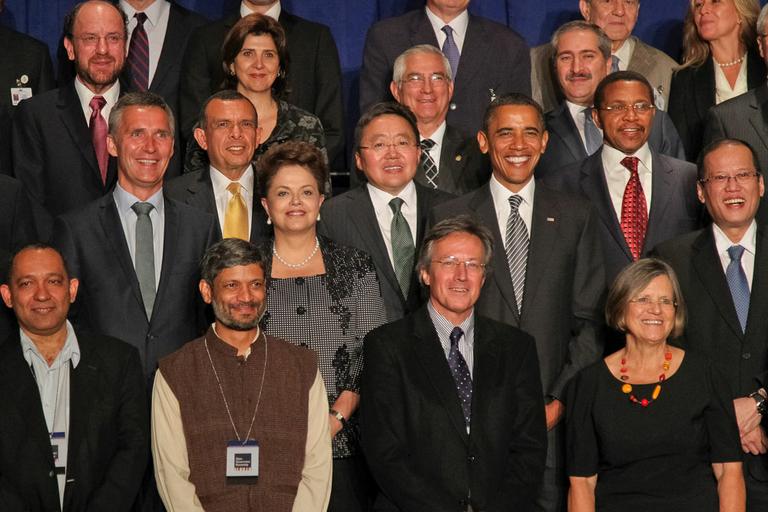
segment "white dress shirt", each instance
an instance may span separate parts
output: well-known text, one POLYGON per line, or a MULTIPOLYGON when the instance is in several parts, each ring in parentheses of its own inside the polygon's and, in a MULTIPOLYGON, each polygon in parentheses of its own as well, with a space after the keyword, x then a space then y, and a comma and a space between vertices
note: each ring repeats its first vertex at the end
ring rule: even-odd
POLYGON ((508 219, 511 213, 511 206, 509 202, 509 197, 513 195, 519 195, 522 199, 518 209, 519 214, 527 229, 529 238, 531 231, 533 208, 533 204, 535 189, 535 180, 532 178, 519 192, 514 193, 505 187, 492 175, 490 179, 490 189, 497 218, 498 226, 501 237, 505 244, 508 219))
POLYGON ((617 219, 621 220, 622 204, 624 193, 631 174, 630 172, 621 162, 626 156, 634 156, 639 159, 638 174, 646 201, 647 212, 650 214, 652 195, 652 156, 647 141, 634 155, 628 155, 604 143, 602 149, 602 162, 610 197, 617 219))
MULTIPOLYGON (((228 204, 233 195, 227 188, 232 181, 227 177, 215 168, 211 166, 210 173, 219 224, 222 234, 224 230, 225 217, 228 204)), ((240 185, 240 191, 247 209, 248 229, 250 235, 253 210, 254 190, 254 171, 250 164, 237 181, 240 185)))
MULTIPOLYGON (((144 28, 147 34, 149 49, 149 65, 148 84, 151 84, 155 74, 166 34, 170 11, 170 3, 166 0, 156 0, 143 11, 146 15, 147 19, 144 23, 144 28)), ((138 11, 131 6, 126 0, 120 0, 119 5, 126 14, 128 21, 127 25, 128 37, 128 44, 135 28, 138 24, 135 15, 138 11)))
POLYGON ((149 202, 154 206, 149 215, 153 230, 154 265, 156 289, 159 285, 161 271, 164 240, 164 201, 162 188, 145 201, 139 199, 128 192, 117 183, 113 192, 113 196, 128 247, 131 259, 135 267, 136 228, 137 216, 136 212, 132 209, 132 205, 137 202, 149 202))
MULTIPOLYGON (((268 16, 274 19, 274 20, 278 20, 281 13, 281 3, 279 0, 263 14, 268 16)), ((245 3, 241 1, 240 12, 241 17, 254 13, 255 11, 251 10, 245 3)))
POLYGON ((403 203, 401 207, 401 212, 408 224, 415 244, 416 238, 417 216, 417 198, 416 189, 412 179, 396 196, 375 187, 369 183, 366 185, 368 190, 380 230, 384 240, 388 255, 394 269, 394 262, 391 238, 391 225, 394 215, 388 203, 394 198, 398 197, 402 199, 403 203))
POLYGON ((751 292, 752 287, 756 250, 756 223, 754 219, 751 224, 739 242, 734 243, 727 237, 720 227, 713 223, 712 226, 717 252, 724 274, 731 260, 727 251, 731 246, 740 245, 745 248, 741 258, 741 265, 746 275, 749 287, 751 292))
POLYGON ((745 55, 733 88, 730 85, 722 68, 713 60, 713 64, 715 71, 715 80, 716 104, 717 104, 740 95, 746 93, 748 89, 747 74, 747 55, 745 55))
POLYGON ((431 149, 427 151, 430 156, 433 160, 439 172, 440 168, 440 157, 442 148, 442 144, 446 129, 446 121, 444 120, 441 124, 431 135, 426 137, 420 136, 420 140, 429 139, 435 143, 431 149))
MULTIPOLYGON (((90 105, 91 101, 96 94, 86 87, 81 81, 78 76, 74 82, 76 91, 79 98, 87 126, 90 126, 90 118, 93 110, 90 105)), ((101 115, 108 124, 110 111, 119 98, 120 94, 120 85, 118 80, 112 86, 100 95, 104 98, 106 102, 104 106, 101 110, 101 115)))
POLYGON ((630 37, 625 40, 621 47, 615 52, 612 53, 612 56, 616 56, 619 60, 619 64, 618 66, 620 71, 626 71, 628 67, 628 63, 630 62, 633 52, 634 52, 635 43, 634 38, 630 37))
POLYGON ((469 15, 466 9, 449 23, 446 23, 436 15, 427 7, 425 7, 426 14, 436 36, 439 48, 442 49, 444 43, 447 37, 442 29, 445 25, 449 25, 453 30, 453 38, 459 51, 460 56, 463 50, 463 45, 467 30, 469 19, 469 15))

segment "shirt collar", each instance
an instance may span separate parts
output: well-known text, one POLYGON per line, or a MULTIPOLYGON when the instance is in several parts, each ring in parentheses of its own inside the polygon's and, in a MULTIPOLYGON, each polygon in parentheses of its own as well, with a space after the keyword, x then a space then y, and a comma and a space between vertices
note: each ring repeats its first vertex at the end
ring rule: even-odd
POLYGON ((430 298, 427 302, 427 306, 429 314, 439 338, 446 339, 450 339, 450 334, 454 327, 460 327, 464 333, 464 339, 468 347, 472 348, 474 337, 474 330, 475 320, 474 309, 464 321, 458 325, 455 325, 438 312, 434 307, 430 298))
POLYGON ((621 162, 626 156, 633 156, 637 157, 642 165, 647 169, 651 169, 651 162, 652 156, 647 142, 634 153, 635 154, 628 155, 606 143, 603 144, 602 149, 602 156, 606 171, 618 168, 619 167, 624 168, 621 162))
POLYGON ((257 326, 256 334, 246 352, 243 356, 237 356, 238 349, 220 338, 216 330, 216 322, 212 323, 208 332, 205 337, 209 347, 215 351, 219 351, 232 356, 238 357, 242 357, 247 360, 251 353, 254 345, 258 341, 262 334, 261 328, 257 326))
POLYGON ((731 246, 740 245, 748 252, 754 256, 756 252, 756 221, 753 219, 750 225, 739 242, 732 242, 717 224, 713 223, 712 226, 717 252, 719 254, 725 253, 731 246))
POLYGON ((372 185, 370 182, 366 184, 375 210, 380 211, 384 208, 389 209, 389 203, 393 198, 398 197, 402 199, 405 207, 413 208, 416 204, 417 199, 416 188, 412 179, 397 195, 393 195, 372 185))
POLYGON ((427 138, 435 142, 435 146, 441 146, 444 136, 446 129, 447 124, 445 120, 438 126, 438 127, 430 136, 426 137, 420 136, 420 140, 423 140, 427 138))
POLYGON ((492 197, 495 205, 508 204, 510 195, 517 195, 521 197, 523 203, 527 203, 532 208, 535 189, 535 179, 532 178, 519 192, 512 192, 499 182, 495 175, 492 174, 490 181, 490 188, 492 197))
MULTIPOLYGON (((274 5, 267 10, 264 14, 274 19, 274 20, 278 20, 281 13, 281 2, 278 0, 274 5)), ((254 13, 245 3, 241 1, 240 12, 241 17, 243 17, 254 13)))
POLYGON ((228 185, 234 181, 237 181, 245 191, 247 193, 253 195, 254 189, 254 173, 252 165, 248 165, 241 176, 238 180, 231 180, 217 169, 210 165, 210 176, 214 186, 218 189, 226 189, 228 185))
MULTIPOLYGON (((91 112, 90 102, 96 94, 92 91, 83 83, 79 77, 76 77, 74 81, 75 87, 77 93, 84 111, 87 112, 91 112)), ((109 89, 100 94, 106 101, 107 105, 112 106, 117 102, 120 94, 120 89, 119 80, 116 80, 109 89)))
MULTIPOLYGON (((166 0, 156 0, 154 2, 141 12, 145 13, 150 24, 155 27, 164 11, 170 8, 170 3, 166 0)), ((134 8, 125 0, 120 0, 119 4, 125 13, 128 20, 130 21, 138 11, 134 8)))
POLYGON ((626 69, 632 56, 635 44, 634 40, 631 36, 625 40, 622 45, 617 51, 612 54, 620 59, 622 69, 626 69))
MULTIPOLYGON (((51 368, 60 367, 71 361, 73 368, 77 367, 80 361, 81 355, 79 345, 73 327, 67 319, 66 324, 66 329, 67 333, 64 345, 51 366, 51 368)), ((20 340, 24 357, 28 365, 32 365, 32 358, 35 357, 47 365, 45 359, 40 353, 37 347, 27 335, 20 327, 20 340)))
POLYGON ((140 200, 132 194, 128 192, 118 183, 116 183, 113 195, 118 211, 126 212, 133 211, 131 207, 137 202, 147 202, 153 205, 158 214, 161 214, 164 210, 163 190, 162 188, 145 201, 140 200))
MULTIPOLYGON (((466 35, 469 19, 468 11, 466 9, 449 23, 447 23, 453 30, 455 36, 462 37, 466 35)), ((447 24, 435 14, 427 7, 425 5, 425 9, 428 19, 436 31, 440 31, 447 24)))
POLYGON ((576 116, 582 113, 585 109, 591 107, 576 104, 566 99, 566 105, 573 119, 576 120, 577 118, 576 116))

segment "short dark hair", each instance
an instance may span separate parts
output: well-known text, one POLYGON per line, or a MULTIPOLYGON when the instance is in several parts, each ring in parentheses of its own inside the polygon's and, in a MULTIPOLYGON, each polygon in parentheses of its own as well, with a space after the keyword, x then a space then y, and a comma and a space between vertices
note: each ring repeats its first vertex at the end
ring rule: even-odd
POLYGON ((98 1, 98 2, 106 4, 116 9, 120 15, 123 21, 124 37, 127 37, 127 17, 125 13, 115 1, 114 3, 104 0, 86 0, 75 5, 65 16, 63 22, 63 33, 64 37, 72 41, 74 37, 73 31, 77 16, 82 7, 90 3, 98 1))
POLYGON ((201 260, 200 265, 201 278, 207 282, 212 286, 215 279, 221 271, 231 267, 255 264, 259 265, 264 271, 264 259, 262 254, 255 245, 247 241, 236 238, 226 238, 217 242, 208 248, 201 260))
MULTIPOLYGON (((211 102, 215 100, 226 101, 245 101, 252 105, 249 99, 234 89, 223 89, 208 97, 203 104, 198 115, 198 120, 195 126, 205 130, 207 126, 206 109, 211 102)), ((255 107, 253 107, 255 118, 258 126, 258 115, 255 107)))
POLYGON ((486 274, 490 271, 489 262, 491 261, 493 249, 493 236, 490 230, 474 217, 469 215, 463 214, 445 219, 432 226, 425 235, 419 255, 418 260, 417 269, 419 272, 428 268, 431 262, 434 246, 438 241, 454 233, 465 233, 475 236, 480 239, 484 249, 484 261, 486 274))
POLYGON ((162 109, 166 114, 168 118, 171 134, 174 135, 175 129, 175 121, 173 112, 162 97, 149 91, 143 92, 131 92, 120 97, 113 107, 110 113, 108 125, 110 134, 114 136, 119 130, 124 112, 128 107, 156 107, 162 109))
POLYGON ((237 77, 230 69, 249 35, 257 36, 262 35, 270 36, 276 47, 280 64, 280 69, 272 87, 272 97, 280 98, 287 93, 287 77, 289 66, 289 54, 287 46, 285 31, 277 21, 270 17, 262 14, 255 13, 240 18, 231 29, 227 35, 222 46, 222 52, 223 60, 222 64, 225 78, 220 88, 235 89, 239 83, 237 77))
POLYGON ((595 92, 594 101, 594 106, 598 109, 602 107, 606 88, 613 83, 621 81, 638 82, 644 85, 647 90, 651 103, 654 103, 654 95, 653 88, 647 79, 642 75, 633 71, 618 71, 613 73, 609 73, 598 85, 595 92))
POLYGON ((485 111, 483 121, 482 129, 487 135, 488 127, 493 117, 498 109, 506 105, 517 106, 528 106, 534 108, 536 112, 542 130, 546 129, 543 110, 539 103, 529 96, 521 93, 510 93, 496 98, 488 105, 485 111))
POLYGON ((66 259, 59 249, 45 242, 36 241, 24 245, 20 247, 8 256, 6 260, 0 264, 0 268, 5 269, 4 275, 0 275, 0 282, 6 284, 10 284, 10 281, 18 255, 23 252, 29 250, 53 250, 62 260, 66 278, 72 277, 68 263, 66 259))
POLYGON ((416 117, 409 107, 396 102, 381 102, 373 105, 362 114, 357 123, 354 132, 354 152, 359 154, 363 131, 369 124, 377 118, 386 115, 394 115, 403 118, 409 125, 413 133, 416 144, 420 139, 416 117))
POLYGON ((761 172, 758 155, 753 147, 745 141, 737 138, 719 138, 706 145, 699 155, 697 162, 697 178, 699 181, 705 179, 707 176, 707 171, 704 165, 705 158, 710 154, 721 147, 726 146, 744 146, 750 151, 755 169, 759 174, 761 172))
POLYGON ((313 176, 317 183, 320 193, 325 193, 329 175, 328 166, 324 155, 316 146, 308 142, 295 140, 272 146, 260 157, 256 165, 257 189, 261 198, 266 197, 272 181, 279 170, 285 166, 296 165, 303 167, 313 176))

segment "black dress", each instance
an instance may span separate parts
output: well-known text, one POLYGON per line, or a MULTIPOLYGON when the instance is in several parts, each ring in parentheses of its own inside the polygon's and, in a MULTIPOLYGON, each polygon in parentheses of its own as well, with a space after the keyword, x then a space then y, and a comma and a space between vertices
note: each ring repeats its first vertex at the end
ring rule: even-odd
MULTIPOLYGON (((596 510, 624 512, 641 511, 697 512, 718 511, 717 483, 711 465, 716 462, 740 462, 742 457, 737 424, 727 383, 702 355, 687 352, 678 371, 667 379, 657 400, 645 408, 631 402, 621 389, 621 382, 612 375, 603 360, 581 370, 569 388, 567 398, 567 464, 569 476, 589 476, 597 474, 597 486, 595 490, 596 510)), ((639 398, 651 396, 655 384, 633 385, 634 394, 639 398)))

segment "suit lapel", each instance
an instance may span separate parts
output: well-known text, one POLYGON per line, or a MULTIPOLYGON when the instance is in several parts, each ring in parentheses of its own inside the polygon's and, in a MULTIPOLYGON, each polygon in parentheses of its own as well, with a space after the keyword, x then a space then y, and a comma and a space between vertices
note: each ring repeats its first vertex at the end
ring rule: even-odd
POLYGON ((562 102, 560 106, 556 109, 548 119, 547 130, 559 136, 565 146, 572 156, 574 161, 579 161, 584 159, 588 156, 583 145, 576 125, 565 102, 562 102))
POLYGON ((649 75, 653 70, 655 63, 652 56, 646 49, 645 45, 634 36, 631 36, 635 44, 630 60, 627 66, 627 70, 634 71, 645 76, 649 75))
POLYGON ((464 417, 455 382, 451 374, 446 357, 430 317, 426 305, 413 316, 415 334, 417 339, 413 346, 417 361, 422 367, 426 376, 432 384, 446 410, 451 424, 464 441, 468 443, 469 437, 467 433, 464 417))
MULTIPOLYGON (((694 242, 692 254, 693 266, 699 280, 710 295, 710 299, 731 330, 742 340, 743 335, 723 269, 717 254, 712 228, 711 226, 704 229, 694 242)), ((761 268, 761 273, 766 271, 761 268)))
POLYGON ((175 4, 171 3, 166 32, 161 51, 154 76, 149 89, 154 92, 161 88, 163 81, 167 75, 169 69, 173 68, 176 60, 180 58, 179 52, 183 49, 185 32, 186 28, 181 25, 181 20, 177 19, 180 13, 177 9, 175 4))
POLYGON ((165 217, 163 251, 162 263, 159 283, 157 290, 156 299, 154 303, 152 317, 154 317, 156 309, 162 305, 168 286, 169 274, 174 262, 178 261, 177 251, 178 247, 178 238, 180 227, 179 213, 174 203, 168 199, 164 198, 165 217))
MULTIPOLYGON (((757 134, 758 139, 762 142, 763 146, 762 151, 768 150, 768 84, 763 84, 755 90, 755 101, 750 104, 751 109, 749 113, 749 122, 757 134)), ((761 148, 754 148, 758 150, 761 148)))
MULTIPOLYGON (((79 97, 77 94, 73 81, 68 85, 60 89, 57 107, 59 115, 63 124, 69 133, 74 144, 80 151, 84 159, 90 167, 89 179, 100 188, 104 188, 101 178, 100 170, 97 162, 89 128, 84 116, 79 97)), ((107 182, 111 183, 109 175, 107 182)))
POLYGON ((439 47, 433 28, 427 17, 426 12, 422 12, 420 15, 415 17, 410 28, 411 37, 410 42, 410 46, 414 46, 420 44, 429 44, 433 46, 439 47))
POLYGON ((666 211, 671 199, 671 192, 673 188, 672 177, 673 169, 664 165, 656 153, 652 151, 652 184, 651 205, 646 234, 644 241, 644 251, 651 249, 659 242, 664 240, 657 239, 659 230, 664 226, 666 211))
POLYGON ((444 134, 440 156, 440 173, 438 179, 440 183, 440 189, 449 192, 454 193, 460 190, 461 179, 461 175, 463 168, 463 156, 458 151, 463 142, 463 139, 458 131, 447 125, 444 134))
POLYGON ((765 338, 765 334, 768 330, 768 261, 766 261, 766 254, 768 254, 768 238, 763 227, 758 223, 757 232, 755 262, 750 298, 750 305, 745 336, 751 338, 759 340, 762 344, 765 338))
MULTIPOLYGON (((474 16, 470 14, 465 38, 459 61, 458 69, 454 78, 455 84, 458 77, 466 77, 469 79, 476 76, 482 76, 484 67, 489 63, 485 60, 488 56, 493 55, 493 49, 489 47, 487 34, 474 21, 474 16)), ((492 94, 487 90, 488 96, 485 100, 486 102, 490 101, 492 94)), ((500 94, 507 91, 495 91, 495 93, 500 94)))
POLYGON ((490 189, 490 185, 486 184, 476 192, 468 205, 477 215, 485 226, 491 229, 494 239, 494 248, 492 259, 492 268, 495 270, 486 281, 485 286, 491 286, 494 282, 498 287, 501 295, 506 303, 508 309, 512 312, 515 319, 515 325, 520 325, 520 319, 514 295, 514 291, 504 248, 504 242, 499 231, 497 217, 490 189))
POLYGON ((536 183, 534 198, 532 222, 530 237, 530 246, 527 261, 522 311, 524 315, 526 311, 526 305, 533 302, 541 277, 547 273, 549 259, 552 255, 561 219, 557 203, 545 187, 539 183, 536 183))
POLYGON ((476 315, 473 348, 474 363, 472 373, 473 390, 472 397, 472 423, 476 425, 487 425, 493 421, 484 414, 489 410, 487 403, 491 397, 495 379, 504 370, 500 366, 502 359, 499 355, 499 350, 495 341, 491 339, 484 329, 487 325, 480 321, 476 315))
POLYGON ((698 85, 691 92, 694 96, 698 119, 705 119, 710 107, 715 106, 715 84, 714 65, 711 55, 708 60, 702 65, 695 69, 694 74, 694 83, 698 85))

